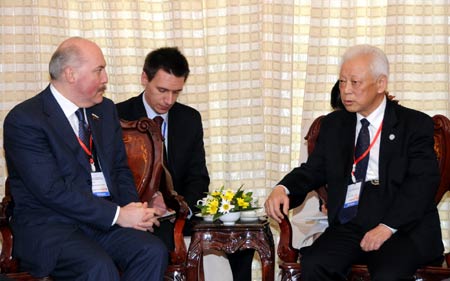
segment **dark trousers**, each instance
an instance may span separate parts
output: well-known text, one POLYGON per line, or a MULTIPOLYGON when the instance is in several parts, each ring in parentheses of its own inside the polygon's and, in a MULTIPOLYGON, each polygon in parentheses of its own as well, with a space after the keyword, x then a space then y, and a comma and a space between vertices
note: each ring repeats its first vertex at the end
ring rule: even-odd
POLYGON ((352 264, 367 264, 372 281, 410 280, 418 267, 430 262, 429 257, 423 257, 413 240, 406 234, 400 231, 391 236, 377 251, 364 252, 361 248, 360 243, 366 232, 377 226, 381 220, 380 216, 384 213, 382 209, 384 205, 380 203, 383 199, 379 186, 366 182, 363 186, 356 217, 346 224, 334 224, 326 229, 324 233, 309 247, 301 250, 302 280, 307 281, 319 280, 324 281, 328 280, 332 281, 345 280, 350 270, 352 264))
POLYGON ((56 280, 107 280, 111 281, 118 280, 131 280, 135 281, 140 280, 144 281, 151 280, 163 280, 163 275, 167 267, 168 256, 167 249, 160 239, 146 232, 136 230, 129 228, 113 227, 111 231, 103 232, 90 229, 78 230, 71 234, 63 245, 55 270, 50 275, 56 280), (119 269, 121 273, 119 276, 119 269))
POLYGON ((360 226, 353 223, 348 224, 329 227, 310 247, 302 248, 301 252, 302 276, 302 281, 332 281, 345 280, 352 264, 367 264, 371 276, 371 280, 376 281, 412 280, 411 277, 419 266, 427 262, 421 259, 421 255, 410 238, 398 232, 385 242, 378 251, 365 252, 361 250, 360 243, 365 233, 360 226))
MULTIPOLYGON (((252 262, 255 250, 251 249, 246 250, 238 251, 234 253, 227 255, 232 272, 234 281, 251 281, 252 262)), ((173 223, 168 221, 164 221, 160 223, 160 227, 155 228, 155 235, 161 239, 166 245, 169 249, 173 249, 174 247, 173 235, 169 235, 166 233, 173 233, 173 223)), ((187 229, 189 233, 191 228, 190 221, 187 221, 186 224, 185 229, 187 229)), ((185 231, 185 235, 187 234, 185 231)))
MULTIPOLYGON (((428 241, 426 240, 420 242, 429 244, 429 250, 423 252, 423 244, 419 246, 415 240, 411 239, 410 233, 399 230, 383 243, 379 250, 367 252, 363 251, 360 246, 360 242, 368 231, 379 225, 385 213, 386 204, 384 202, 383 191, 379 186, 367 181, 363 186, 356 216, 349 222, 345 224, 334 223, 309 247, 301 249, 302 281, 309 281, 318 280, 323 281, 330 280, 337 281, 346 279, 352 264, 367 264, 372 281, 411 280, 417 268, 424 265, 434 263, 442 258, 440 233, 428 241)), ((416 225, 416 230, 423 234, 429 229, 432 233, 440 228, 429 221, 425 220, 416 225)), ((434 219, 433 213, 430 213, 429 218, 434 219)))
POLYGON ((252 265, 252 261, 254 256, 255 250, 251 249, 243 250, 231 254, 227 254, 227 255, 232 272, 233 278, 234 281, 250 281, 251 279, 252 265))

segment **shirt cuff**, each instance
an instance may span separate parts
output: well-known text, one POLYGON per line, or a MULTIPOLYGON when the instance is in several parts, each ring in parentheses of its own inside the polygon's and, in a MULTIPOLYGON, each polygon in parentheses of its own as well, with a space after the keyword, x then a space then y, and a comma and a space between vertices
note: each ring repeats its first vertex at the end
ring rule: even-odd
POLYGON ((283 185, 278 185, 281 186, 284 188, 284 189, 286 193, 286 195, 289 195, 290 193, 288 189, 286 189, 288 188, 283 185))
POLYGON ((189 213, 187 217, 187 219, 191 219, 191 218, 193 215, 193 213, 191 209, 189 207, 189 213))
POLYGON ((388 226, 388 225, 381 223, 379 224, 382 225, 386 227, 390 230, 391 230, 392 234, 395 234, 397 231, 398 230, 391 227, 388 226))
POLYGON ((117 208, 114 219, 113 220, 112 225, 114 225, 117 221, 120 211, 120 207, 118 205, 117 208))

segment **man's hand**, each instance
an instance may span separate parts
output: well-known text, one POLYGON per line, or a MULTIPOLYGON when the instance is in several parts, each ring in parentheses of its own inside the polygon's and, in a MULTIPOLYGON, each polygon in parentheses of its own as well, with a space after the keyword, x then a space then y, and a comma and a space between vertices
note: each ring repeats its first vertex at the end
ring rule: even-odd
POLYGON ((138 224, 141 220, 144 214, 143 203, 133 202, 125 206, 120 208, 119 216, 118 217, 116 223, 117 224, 123 227, 129 227, 131 228, 138 224))
POLYGON ((149 203, 149 207, 159 209, 162 213, 163 214, 167 212, 167 207, 164 201, 164 199, 161 193, 162 192, 156 191, 158 192, 155 192, 152 198, 149 203))
POLYGON ((367 251, 365 252, 377 250, 381 247, 383 243, 391 237, 393 233, 392 232, 388 227, 382 224, 380 224, 366 233, 361 241, 360 245, 363 251, 367 251))
POLYGON ((153 232, 153 226, 155 225, 159 226, 159 222, 157 216, 163 215, 160 210, 153 208, 148 208, 148 203, 142 203, 132 202, 125 206, 120 208, 119 216, 116 222, 119 225, 123 227, 136 228, 134 229, 145 231, 149 230, 149 231, 153 232))
POLYGON ((289 206, 289 199, 283 186, 279 185, 272 190, 272 191, 264 204, 267 215, 275 220, 279 223, 280 223, 284 216, 288 214, 289 206), (283 211, 282 213, 279 206, 283 205, 283 211))

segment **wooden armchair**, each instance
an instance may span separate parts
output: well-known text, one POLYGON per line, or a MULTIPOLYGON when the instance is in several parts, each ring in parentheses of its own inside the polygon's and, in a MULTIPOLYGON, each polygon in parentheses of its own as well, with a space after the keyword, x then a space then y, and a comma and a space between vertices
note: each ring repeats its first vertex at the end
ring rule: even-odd
POLYGON ((168 208, 176 211, 176 218, 174 224, 174 250, 170 252, 170 263, 165 275, 165 280, 181 280, 186 273, 186 269, 187 249, 184 241, 183 230, 189 211, 189 207, 182 197, 174 191, 171 175, 164 165, 163 156, 164 145, 159 125, 149 118, 144 117, 135 121, 127 121, 121 120, 121 124, 123 132, 123 138, 127 152, 128 162, 136 184, 139 196, 142 202, 150 202, 154 194, 158 191, 162 193, 164 201, 168 208))
MULTIPOLYGON (((440 202, 443 196, 450 188, 450 120, 446 117, 442 115, 436 115, 433 117, 434 125, 434 136, 435 144, 434 148, 438 158, 441 177, 439 187, 435 199, 436 203, 440 202)), ((286 215, 280 224, 280 239, 277 250, 279 258, 282 261, 280 265, 282 281, 293 280, 301 280, 301 265, 299 262, 299 250, 292 247, 292 228, 288 218, 286 215)), ((445 255, 445 260, 442 266, 428 266, 418 269, 415 276, 416 280, 429 281, 436 281, 445 279, 450 277, 450 252, 445 255)), ((319 132, 321 121, 324 116, 319 116, 312 124, 305 138, 308 145, 308 153, 312 152, 316 140, 319 132)), ((370 280, 370 276, 366 265, 353 265, 348 280, 357 280, 361 281, 370 280)), ((317 191, 322 201, 326 202, 326 191, 324 186, 315 191, 317 191)))
MULTIPOLYGON (((142 202, 149 202, 155 192, 160 191, 168 208, 175 210, 176 214, 174 230, 174 240, 175 248, 170 254, 170 259, 169 266, 165 274, 165 280, 184 280, 186 271, 186 263, 187 253, 186 246, 184 242, 183 229, 189 210, 186 202, 174 191, 171 176, 164 166, 163 159, 163 143, 160 128, 153 120, 146 118, 141 118, 140 120, 134 121, 121 121, 123 133, 123 139, 125 144, 129 165, 133 175, 139 196, 142 202)), ((8 184, 6 181, 5 192, 0 211, 0 230, 2 241, 2 248, 0 254, 0 272, 15 280, 29 281, 34 280, 52 280, 48 277, 37 279, 25 272, 19 272, 19 264, 18 260, 12 257, 13 236, 10 227, 8 223, 9 219, 8 207, 11 203, 11 197, 9 191, 8 184)))

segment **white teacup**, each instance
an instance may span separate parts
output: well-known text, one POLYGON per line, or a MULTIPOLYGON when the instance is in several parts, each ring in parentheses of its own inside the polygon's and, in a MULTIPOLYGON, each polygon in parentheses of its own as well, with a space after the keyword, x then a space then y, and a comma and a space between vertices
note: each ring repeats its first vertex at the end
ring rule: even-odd
POLYGON ((241 211, 241 218, 253 218, 257 217, 257 213, 256 210, 249 210, 247 211, 241 211))

